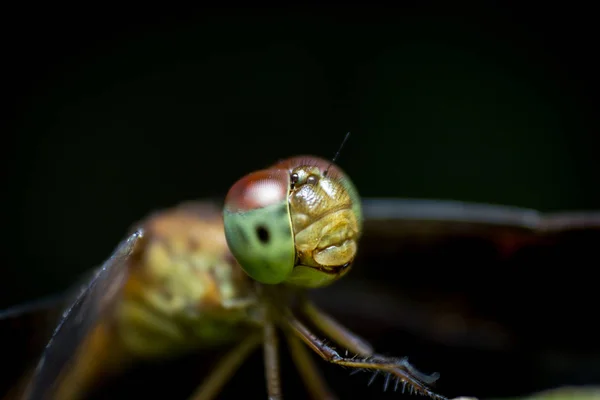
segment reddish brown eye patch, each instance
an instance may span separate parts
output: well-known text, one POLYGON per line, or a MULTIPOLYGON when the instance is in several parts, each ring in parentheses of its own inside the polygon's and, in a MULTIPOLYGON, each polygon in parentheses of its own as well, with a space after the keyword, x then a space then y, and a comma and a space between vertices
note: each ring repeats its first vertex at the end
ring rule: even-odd
POLYGON ((284 201, 288 194, 290 183, 288 170, 271 168, 252 173, 240 179, 232 186, 225 199, 225 206, 229 212, 247 211, 261 208, 284 201))

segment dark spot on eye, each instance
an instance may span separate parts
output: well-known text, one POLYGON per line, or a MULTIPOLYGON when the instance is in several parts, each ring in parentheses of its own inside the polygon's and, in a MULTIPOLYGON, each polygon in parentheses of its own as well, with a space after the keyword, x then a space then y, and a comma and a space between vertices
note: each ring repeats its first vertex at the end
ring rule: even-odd
POLYGON ((318 179, 315 175, 310 175, 307 179, 306 183, 310 185, 313 185, 317 183, 318 179))
POLYGON ((261 243, 265 244, 269 242, 270 236, 268 230, 263 226, 261 225, 256 228, 256 233, 261 243))

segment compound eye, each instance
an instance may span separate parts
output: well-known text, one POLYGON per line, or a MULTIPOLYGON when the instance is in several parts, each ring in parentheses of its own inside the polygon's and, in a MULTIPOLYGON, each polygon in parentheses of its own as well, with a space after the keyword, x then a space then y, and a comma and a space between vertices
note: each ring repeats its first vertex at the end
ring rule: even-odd
POLYGON ((287 200, 290 179, 287 171, 279 169, 268 169, 252 173, 240 179, 232 186, 227 195, 225 201, 225 209, 232 212, 237 212, 248 211, 263 208, 287 200))
POLYGON ((295 260, 295 246, 289 209, 288 196, 290 185, 290 176, 288 171, 283 169, 270 169, 252 173, 242 178, 232 186, 226 198, 223 216, 227 243, 232 253, 244 271, 252 278, 262 283, 269 284, 276 284, 285 281, 293 269, 295 260))

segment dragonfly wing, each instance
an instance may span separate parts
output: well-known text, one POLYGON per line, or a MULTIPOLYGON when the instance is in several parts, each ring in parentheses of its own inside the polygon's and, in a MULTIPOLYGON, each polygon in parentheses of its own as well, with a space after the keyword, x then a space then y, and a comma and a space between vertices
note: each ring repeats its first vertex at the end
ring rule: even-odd
POLYGON ((128 276, 127 262, 143 235, 142 229, 136 231, 120 243, 110 257, 77 292, 74 299, 64 311, 36 367, 26 393, 26 399, 43 399, 47 397, 72 357, 76 350, 90 332, 102 315, 115 303, 128 276))
POLYGON ((464 266, 470 263, 487 261, 491 258, 508 259, 518 252, 551 247, 555 249, 569 247, 569 256, 581 259, 593 249, 592 243, 597 243, 600 232, 600 211, 544 214, 534 210, 503 206, 452 201, 385 199, 368 199, 363 202, 365 219, 360 257, 371 257, 384 254, 389 257, 391 251, 398 259, 398 263, 413 264, 418 261, 423 265, 426 260, 447 264, 454 257, 464 266))
MULTIPOLYGON (((528 303, 533 308, 528 310, 531 319, 552 309, 548 300, 537 296, 530 300, 531 290, 536 287, 559 288, 569 285, 583 289, 571 298, 574 306, 568 317, 580 313, 575 300, 592 301, 587 295, 596 292, 591 279, 582 279, 589 271, 589 266, 599 264, 597 247, 600 242, 600 212, 569 212, 544 214, 534 210, 492 205, 449 201, 384 199, 367 199, 364 203, 365 225, 353 277, 380 284, 393 283, 394 289, 421 301, 450 308, 453 304, 461 308, 469 294, 478 298, 476 307, 485 314, 491 313, 489 307, 498 307, 498 296, 506 297, 503 306, 513 305, 517 314, 525 312, 528 303), (456 295, 453 303, 447 297, 435 299, 439 294, 456 295), (552 267, 557 264, 562 266, 557 270, 552 267)), ((564 300, 557 296, 551 296, 552 301, 558 307, 564 300)))
POLYGON ((56 323, 66 303, 66 296, 62 295, 42 299, 0 311, 0 354, 2 354, 2 363, 6 367, 5 371, 0 377, 0 399, 13 388, 15 382, 20 379, 39 357, 52 334, 52 330, 56 323))
MULTIPOLYGON (((403 336, 405 346, 411 336, 415 344, 411 348, 419 355, 418 344, 426 340, 429 347, 421 351, 428 352, 433 348, 464 360, 461 367, 451 363, 436 367, 444 379, 485 392, 486 388, 502 387, 505 376, 488 373, 492 370, 511 370, 511 377, 531 377, 532 371, 557 383, 574 383, 582 374, 576 366, 586 362, 596 367, 586 369, 590 381, 600 379, 598 371, 600 329, 590 316, 597 301, 597 282, 593 275, 599 262, 600 216, 599 211, 548 213, 510 207, 447 201, 368 199, 364 203, 364 228, 355 265, 348 277, 323 291, 320 305, 351 327, 358 326, 367 339, 376 337, 383 347, 395 353, 400 332, 412 334, 403 336), (557 355, 552 363, 547 361, 549 354, 557 355), (465 352, 465 344, 477 351, 465 352)), ((533 391, 545 383, 524 378, 522 384, 533 391)))
POLYGON ((556 232, 569 230, 600 229, 600 211, 585 211, 554 213, 544 214, 536 210, 523 208, 490 204, 443 200, 370 198, 363 201, 363 210, 367 227, 375 226, 378 230, 383 227, 382 223, 388 222, 393 224, 392 228, 396 235, 411 236, 424 232, 433 233, 481 231, 493 228, 499 229, 519 230, 542 233, 547 232, 556 232))

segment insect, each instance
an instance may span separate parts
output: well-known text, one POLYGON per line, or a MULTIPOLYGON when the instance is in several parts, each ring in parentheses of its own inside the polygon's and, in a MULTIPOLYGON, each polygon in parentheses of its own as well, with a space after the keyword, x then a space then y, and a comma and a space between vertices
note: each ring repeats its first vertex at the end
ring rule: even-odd
POLYGON ((367 199, 358 207, 357 193, 340 169, 326 160, 300 157, 278 163, 275 168, 250 174, 234 185, 225 201, 223 217, 219 208, 207 203, 191 203, 153 215, 134 228, 131 234, 70 302, 26 389, 29 398, 78 398, 91 388, 94 382, 127 368, 127 360, 160 358, 225 343, 239 343, 218 364, 191 398, 213 398, 246 356, 262 343, 268 392, 271 397, 281 397, 275 328, 281 327, 299 371, 314 398, 331 398, 332 394, 318 374, 304 344, 323 358, 353 369, 379 371, 390 387, 397 383, 435 398, 444 398, 428 388, 438 376, 420 373, 405 360, 375 354, 370 345, 349 331, 310 302, 303 289, 329 285, 349 272, 355 257, 375 255, 370 261, 401 244, 408 238, 455 237, 461 232, 467 236, 483 237, 490 232, 504 254, 509 254, 526 241, 553 241, 556 233, 571 229, 600 228, 598 214, 544 216, 527 210, 446 202, 402 202, 397 200, 367 199), (312 199, 310 187, 337 193, 327 184, 330 179, 348 196, 337 210, 349 220, 341 223, 325 211, 319 214, 314 206, 304 209, 309 219, 330 216, 323 222, 335 225, 334 235, 320 224, 318 239, 327 238, 341 244, 335 253, 313 254, 329 246, 308 246, 317 239, 310 236, 289 242, 308 225, 302 214, 285 213, 280 209, 302 210, 302 199, 312 199), (352 351, 348 357, 322 340, 323 335, 352 351), (290 258, 301 267, 296 271, 282 261, 290 258), (297 317, 297 312, 311 323, 311 328, 297 317), (394 221, 403 221, 404 229, 400 231, 394 221), (302 254, 290 254, 289 245, 302 254), (366 233, 359 242, 360 231, 366 233))
POLYGON ((238 343, 218 364, 190 398, 212 399, 247 355, 262 344, 268 397, 272 399, 282 398, 278 357, 279 341, 276 330, 282 331, 303 380, 312 397, 322 399, 334 396, 314 367, 307 348, 330 363, 354 370, 380 372, 390 385, 438 399, 446 398, 429 389, 439 376, 422 374, 404 358, 396 358, 377 354, 370 344, 351 332, 313 304, 305 294, 305 289, 328 286, 348 273, 356 256, 362 227, 362 210, 358 194, 349 178, 331 161, 303 155, 285 160, 265 170, 255 172, 235 182, 226 197, 223 212, 206 204, 185 205, 173 211, 154 215, 134 229, 77 294, 62 316, 25 390, 25 399, 76 399, 85 394, 100 377, 124 368, 129 360, 165 357, 231 342, 238 343), (323 335, 348 351, 342 354, 323 339, 323 335), (64 351, 71 346, 74 354, 64 351))

